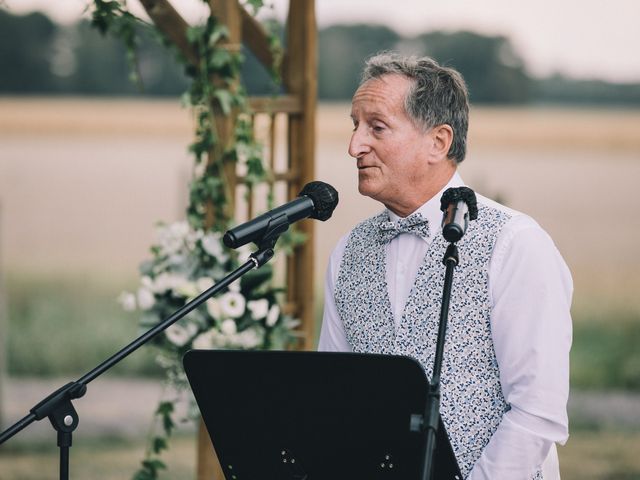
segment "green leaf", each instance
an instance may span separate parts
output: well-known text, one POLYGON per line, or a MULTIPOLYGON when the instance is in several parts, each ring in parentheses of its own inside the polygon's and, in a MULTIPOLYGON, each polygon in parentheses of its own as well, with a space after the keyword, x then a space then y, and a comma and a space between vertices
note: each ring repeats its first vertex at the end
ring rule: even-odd
POLYGON ((226 90, 217 89, 214 95, 216 99, 217 99, 224 114, 227 115, 231 112, 233 98, 231 93, 226 90))
POLYGON ((153 440, 152 444, 152 448, 153 452, 157 454, 164 450, 168 449, 168 443, 166 439, 162 437, 155 437, 153 440))

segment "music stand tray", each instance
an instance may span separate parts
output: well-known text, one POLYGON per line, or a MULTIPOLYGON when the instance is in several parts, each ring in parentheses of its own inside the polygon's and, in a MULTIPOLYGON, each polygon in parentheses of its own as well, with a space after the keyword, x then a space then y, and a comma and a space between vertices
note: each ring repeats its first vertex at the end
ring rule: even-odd
MULTIPOLYGON (((428 383, 424 371, 418 362, 408 357, 349 353, 192 350, 184 356, 183 363, 191 387, 227 480, 410 480, 419 478, 424 457, 424 434, 410 430, 411 417, 424 414, 428 383)), ((434 478, 441 480, 462 480, 461 476, 441 418, 437 441, 434 478)))

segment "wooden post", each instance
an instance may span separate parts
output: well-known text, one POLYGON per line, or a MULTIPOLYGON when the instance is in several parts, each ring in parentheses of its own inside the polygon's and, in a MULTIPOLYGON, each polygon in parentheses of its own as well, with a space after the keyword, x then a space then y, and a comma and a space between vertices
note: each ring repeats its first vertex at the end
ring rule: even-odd
MULTIPOLYGON (((289 94, 299 95, 302 105, 302 112, 290 115, 288 137, 290 170, 299 174, 289 183, 289 198, 295 198, 306 183, 313 180, 315 176, 315 119, 317 96, 317 38, 314 0, 291 0, 287 28, 287 52, 285 60, 283 81, 289 94)), ((301 222, 297 227, 307 235, 308 241, 297 249, 293 260, 289 260, 287 280, 287 293, 289 301, 298 306, 295 314, 302 322, 301 332, 303 336, 301 348, 305 350, 311 349, 314 336, 314 313, 313 309, 314 289, 313 281, 314 257, 314 222, 301 222)))

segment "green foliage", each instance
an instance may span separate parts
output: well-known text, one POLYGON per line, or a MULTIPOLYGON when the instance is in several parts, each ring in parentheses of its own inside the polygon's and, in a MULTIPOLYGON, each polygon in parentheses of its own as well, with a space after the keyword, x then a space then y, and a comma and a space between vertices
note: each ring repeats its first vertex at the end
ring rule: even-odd
POLYGON ((433 57, 441 64, 453 67, 460 71, 468 85, 471 101, 478 103, 522 103, 530 100, 531 83, 525 69, 523 60, 514 49, 509 39, 503 36, 487 36, 471 32, 461 31, 452 33, 434 32, 421 35, 415 40, 418 47, 417 53, 433 57))
POLYGON ((571 356, 571 384, 573 388, 590 389, 616 389, 640 391, 640 323, 640 312, 613 311, 603 312, 598 315, 591 314, 577 317, 574 322, 574 332, 571 356))

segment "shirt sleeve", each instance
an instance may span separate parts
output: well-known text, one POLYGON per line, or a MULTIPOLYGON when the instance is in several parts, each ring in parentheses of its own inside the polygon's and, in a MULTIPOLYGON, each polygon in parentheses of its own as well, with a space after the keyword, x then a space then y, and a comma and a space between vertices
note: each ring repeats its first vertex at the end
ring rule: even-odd
POLYGON ((510 407, 469 476, 469 480, 510 479, 530 479, 543 464, 554 442, 564 444, 568 436, 568 419, 566 409, 569 391, 569 354, 572 338, 570 309, 573 286, 570 272, 549 236, 530 217, 519 215, 510 220, 498 237, 490 265, 490 290, 492 301, 491 329, 504 398, 510 407))
POLYGON ((337 352, 350 352, 352 349, 346 338, 343 323, 337 311, 334 294, 337 277, 341 262, 346 246, 348 236, 344 236, 338 243, 334 249, 330 257, 325 278, 324 291, 324 303, 323 318, 318 347, 318 351, 337 352))

